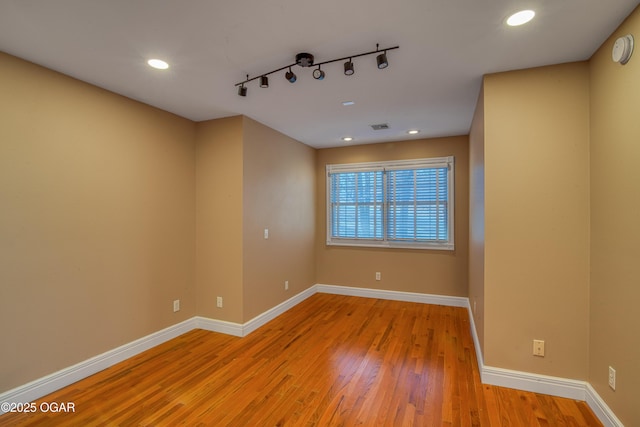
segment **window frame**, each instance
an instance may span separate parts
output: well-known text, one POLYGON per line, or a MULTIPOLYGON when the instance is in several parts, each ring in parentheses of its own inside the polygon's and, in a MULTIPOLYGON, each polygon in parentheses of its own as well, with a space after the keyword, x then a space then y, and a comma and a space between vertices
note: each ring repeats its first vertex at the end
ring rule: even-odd
POLYGON ((455 183, 455 168, 454 155, 445 157, 425 158, 418 159, 340 164, 326 164, 326 246, 335 246, 374 247, 393 248, 442 250, 455 251, 454 219, 455 183), (447 240, 412 241, 400 240, 389 240, 387 231, 388 223, 387 176, 386 171, 434 168, 442 168, 447 167, 447 183, 448 187, 447 202, 447 240), (383 209, 382 220, 383 224, 382 239, 332 237, 331 173, 350 173, 383 171, 383 199, 382 203, 383 209))

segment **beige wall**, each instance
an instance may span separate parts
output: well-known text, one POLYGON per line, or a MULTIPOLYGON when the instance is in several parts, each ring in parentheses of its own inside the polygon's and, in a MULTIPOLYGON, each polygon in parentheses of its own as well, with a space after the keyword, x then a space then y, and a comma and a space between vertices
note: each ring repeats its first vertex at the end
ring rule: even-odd
POLYGON ((0 324, 3 330, 0 357, 0 393, 172 325, 195 315, 195 298, 193 274, 194 254, 194 123, 1 53, 0 53, 0 324), (181 299, 181 312, 172 313, 173 299, 181 299))
POLYGON ((240 116, 197 123, 196 148, 196 256, 197 312, 200 316, 239 323, 243 323, 243 265, 242 261, 243 241, 243 121, 240 116), (223 308, 218 308, 215 302, 218 296, 223 297, 223 308))
POLYGON ((469 141, 469 201, 469 264, 468 295, 478 338, 482 352, 484 353, 484 290, 485 284, 484 280, 485 244, 485 197, 484 182, 485 178, 484 163, 484 90, 481 88, 470 130, 469 141))
POLYGON ((237 116, 197 123, 196 189, 197 197, 196 222, 197 240, 197 313, 205 317, 239 323, 244 323, 313 285, 315 276, 315 150, 247 117, 237 116), (215 302, 218 296, 223 297, 223 308, 218 308, 215 302), (264 239, 264 228, 269 228, 269 239, 264 239), (289 291, 284 290, 284 280, 289 281, 289 291))
POLYGON ((484 84, 485 223, 484 326, 484 356, 486 365, 529 372, 583 380, 588 376, 589 193, 589 71, 587 63, 574 63, 485 76, 484 84), (532 355, 532 339, 541 339, 546 341, 546 355, 543 359, 532 355))
POLYGON ((16 325, 3 335, 3 350, 0 355, 0 393, 197 315, 242 323, 315 284, 315 150, 251 120, 240 116, 197 124, 1 53, 0 58, 0 236, 0 325, 16 325), (172 313, 174 299, 181 299, 181 311, 172 313), (262 239, 262 228, 271 228, 271 239, 262 239), (223 296, 224 308, 216 308, 216 296, 223 296), (284 280, 289 280, 290 290, 284 291, 284 280))
POLYGON ((316 242, 316 279, 318 283, 379 289, 457 296, 467 296, 468 266, 468 138, 464 136, 352 146, 319 150, 317 155, 316 242), (326 231, 326 164, 332 164, 449 156, 455 155, 455 251, 422 250, 325 246, 326 231), (381 272, 382 281, 375 281, 376 271, 381 272))
POLYGON ((243 117, 244 146, 243 167, 243 302, 245 322, 315 284, 315 150, 251 119, 243 117), (264 228, 269 229, 269 239, 264 239, 264 228), (285 280, 289 281, 289 291, 284 290, 285 280))
POLYGON ((602 46, 590 61, 591 83, 591 272, 589 381, 626 426, 640 426, 640 413, 638 394, 640 382, 640 320, 638 314, 638 302, 640 298, 640 220, 640 123, 638 116, 640 109, 640 53, 637 44, 640 40, 640 10, 636 10, 602 46), (635 54, 625 66, 611 61, 611 50, 615 39, 629 33, 633 34, 636 42, 635 54), (608 387, 608 366, 614 367, 617 372, 617 386, 615 392, 608 387))

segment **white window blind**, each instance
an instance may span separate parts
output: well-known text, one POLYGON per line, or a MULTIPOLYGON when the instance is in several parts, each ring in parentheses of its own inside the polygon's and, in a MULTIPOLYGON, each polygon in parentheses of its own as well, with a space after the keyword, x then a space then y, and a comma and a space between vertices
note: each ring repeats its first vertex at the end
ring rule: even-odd
POLYGON ((453 227, 453 157, 404 161, 327 165, 327 245, 382 246, 454 250, 453 227))
POLYGON ((383 239, 383 173, 379 171, 370 171, 368 172, 349 172, 334 174, 334 179, 331 180, 332 228, 332 236, 356 239, 383 239))

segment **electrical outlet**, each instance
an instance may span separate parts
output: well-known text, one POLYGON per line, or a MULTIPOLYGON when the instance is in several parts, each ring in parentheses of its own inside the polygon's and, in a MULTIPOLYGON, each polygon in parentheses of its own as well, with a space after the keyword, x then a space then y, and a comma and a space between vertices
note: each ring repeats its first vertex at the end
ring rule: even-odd
POLYGON ((375 277, 376 281, 380 281, 381 279, 381 274, 380 272, 376 272, 375 275, 375 277))
POLYGON ((219 296, 217 298, 217 306, 218 308, 222 308, 223 306, 223 298, 219 296))
POLYGON ((180 309, 180 300, 178 299, 173 301, 173 312, 178 312, 180 309))
POLYGON ((545 344, 543 340, 533 340, 533 355, 535 356, 544 357, 545 353, 545 344))
POLYGON ((609 366, 608 371, 608 381, 609 387, 615 391, 616 387, 616 371, 613 367, 609 366))
POLYGON ((287 290, 289 289, 289 282, 287 279, 284 283, 284 289, 287 290))

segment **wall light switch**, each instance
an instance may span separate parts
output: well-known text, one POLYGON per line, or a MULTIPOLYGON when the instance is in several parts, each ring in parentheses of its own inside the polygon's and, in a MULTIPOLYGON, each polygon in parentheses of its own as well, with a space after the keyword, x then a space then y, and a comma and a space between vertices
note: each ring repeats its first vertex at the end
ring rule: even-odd
POLYGON ((613 367, 609 366, 608 377, 608 383, 610 388, 615 391, 616 387, 616 371, 613 367))
POLYGON ((269 232, 268 228, 265 228, 264 231, 264 239, 268 239, 269 237, 269 232))

